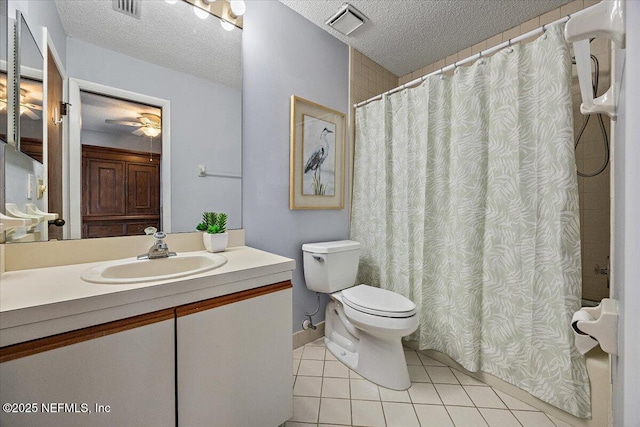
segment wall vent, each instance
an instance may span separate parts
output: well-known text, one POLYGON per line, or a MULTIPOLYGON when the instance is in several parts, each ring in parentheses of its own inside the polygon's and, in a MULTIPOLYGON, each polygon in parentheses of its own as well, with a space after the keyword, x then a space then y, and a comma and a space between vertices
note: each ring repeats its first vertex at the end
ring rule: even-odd
POLYGON ((117 11, 127 15, 135 18, 140 19, 141 13, 141 0, 112 0, 113 9, 117 11))
POLYGON ((362 13, 346 2, 340 8, 337 13, 328 19, 325 23, 339 32, 345 35, 349 35, 350 34, 365 23, 368 19, 362 13))

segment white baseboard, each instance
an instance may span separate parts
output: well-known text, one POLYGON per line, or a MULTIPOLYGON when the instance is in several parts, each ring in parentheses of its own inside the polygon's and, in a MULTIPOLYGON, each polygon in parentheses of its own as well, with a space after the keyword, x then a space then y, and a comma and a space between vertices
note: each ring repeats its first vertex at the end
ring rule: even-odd
POLYGON ((323 321, 317 324, 315 330, 311 329, 303 330, 293 333, 293 349, 295 349, 306 344, 314 341, 319 338, 324 336, 325 326, 325 322, 323 321))

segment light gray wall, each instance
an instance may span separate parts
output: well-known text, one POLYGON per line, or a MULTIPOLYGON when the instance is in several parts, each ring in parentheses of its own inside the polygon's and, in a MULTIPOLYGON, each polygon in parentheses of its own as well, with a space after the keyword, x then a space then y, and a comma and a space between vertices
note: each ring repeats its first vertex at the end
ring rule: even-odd
MULTIPOLYGON (((277 1, 248 2, 244 22, 243 45, 243 171, 243 221, 248 245, 295 259, 297 265, 293 279, 293 330, 300 330, 305 310, 311 311, 315 308, 316 298, 314 293, 306 289, 303 274, 301 244, 308 242, 348 239, 349 222, 348 210, 289 210, 289 147, 290 97, 296 95, 344 113, 348 111, 349 54, 347 46, 277 1)), ((324 320, 325 295, 320 313, 313 320, 324 320)))
POLYGON ((638 309, 640 301, 640 185, 637 168, 640 163, 640 147, 638 135, 640 135, 640 100, 637 96, 640 92, 640 2, 629 0, 626 4, 627 21, 626 26, 626 62, 621 90, 622 96, 620 102, 614 145, 614 178, 615 182, 614 203, 614 252, 612 257, 614 277, 614 298, 619 301, 618 345, 619 357, 613 357, 614 366, 613 405, 614 426, 618 427, 635 426, 640 425, 640 369, 638 362, 640 349, 640 313, 638 309))
POLYGON ((131 134, 117 134, 83 129, 81 135, 81 144, 86 145, 115 148, 145 152, 149 152, 150 148, 152 153, 161 153, 161 143, 160 138, 154 138, 151 145, 149 141, 149 137, 143 136, 138 136, 131 134))
POLYGON ((198 164, 205 164, 208 172, 241 174, 241 92, 237 90, 123 55, 73 38, 67 38, 67 74, 72 77, 171 101, 171 164, 172 232, 192 231, 200 220, 203 211, 223 211, 229 215, 229 228, 241 228, 241 182, 237 179, 206 177, 198 177, 198 164))

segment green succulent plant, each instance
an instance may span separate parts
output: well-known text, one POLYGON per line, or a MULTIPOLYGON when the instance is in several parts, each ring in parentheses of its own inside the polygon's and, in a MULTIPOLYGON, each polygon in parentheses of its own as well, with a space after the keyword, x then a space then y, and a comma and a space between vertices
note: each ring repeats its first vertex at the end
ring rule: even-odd
POLYGON ((227 214, 223 213, 208 212, 204 212, 202 216, 202 221, 196 226, 196 230, 205 232, 209 234, 217 234, 226 232, 227 214))

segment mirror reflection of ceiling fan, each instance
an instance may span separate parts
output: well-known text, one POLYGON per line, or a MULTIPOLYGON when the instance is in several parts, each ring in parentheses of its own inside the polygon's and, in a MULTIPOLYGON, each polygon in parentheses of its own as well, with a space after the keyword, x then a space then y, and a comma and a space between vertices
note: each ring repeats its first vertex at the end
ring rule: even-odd
MULTIPOLYGON (((42 106, 27 102, 25 101, 28 99, 29 93, 26 89, 21 89, 20 100, 20 115, 25 115, 33 120, 40 120, 40 116, 33 111, 42 111, 42 106)), ((6 87, 2 84, 0 84, 0 111, 6 110, 7 104, 6 87)))
POLYGON ((151 137, 157 137, 161 132, 161 120, 160 116, 150 113, 141 113, 140 117, 136 117, 138 121, 116 120, 107 119, 104 121, 108 124, 120 125, 125 126, 136 127, 138 128, 131 133, 138 136, 145 135, 151 137))

